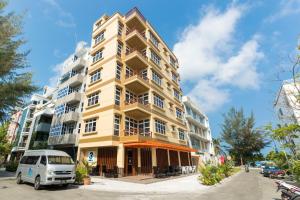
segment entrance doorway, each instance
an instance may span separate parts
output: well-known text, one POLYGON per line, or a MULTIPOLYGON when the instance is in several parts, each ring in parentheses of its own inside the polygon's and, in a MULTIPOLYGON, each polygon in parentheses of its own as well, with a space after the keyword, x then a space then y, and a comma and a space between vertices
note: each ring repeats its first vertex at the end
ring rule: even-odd
POLYGON ((137 149, 133 148, 129 148, 125 150, 125 168, 126 176, 137 175, 137 164, 138 166, 137 157, 137 149))

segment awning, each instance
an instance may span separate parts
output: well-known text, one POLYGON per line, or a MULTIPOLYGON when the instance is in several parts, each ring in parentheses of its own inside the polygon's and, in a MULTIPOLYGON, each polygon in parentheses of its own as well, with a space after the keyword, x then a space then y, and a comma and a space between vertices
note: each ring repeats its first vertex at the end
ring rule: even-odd
POLYGON ((178 151, 192 152, 196 152, 198 150, 184 146, 174 144, 166 143, 155 141, 146 141, 144 142, 140 142, 124 143, 124 146, 127 147, 139 148, 148 147, 152 147, 166 149, 178 151))

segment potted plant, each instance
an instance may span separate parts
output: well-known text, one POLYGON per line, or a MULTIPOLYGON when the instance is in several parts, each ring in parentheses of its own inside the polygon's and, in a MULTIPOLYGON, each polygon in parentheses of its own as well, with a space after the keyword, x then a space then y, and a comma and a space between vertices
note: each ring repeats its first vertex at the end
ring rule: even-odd
POLYGON ((78 166, 77 164, 76 173, 76 182, 80 184, 89 185, 91 184, 91 179, 89 175, 91 171, 92 167, 91 166, 86 160, 82 160, 82 161, 78 166))

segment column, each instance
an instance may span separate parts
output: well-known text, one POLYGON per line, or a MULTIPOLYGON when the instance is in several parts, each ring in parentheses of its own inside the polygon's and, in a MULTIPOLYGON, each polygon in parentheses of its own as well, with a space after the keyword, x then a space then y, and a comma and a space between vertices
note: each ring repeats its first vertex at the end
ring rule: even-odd
POLYGON ((124 175, 124 161, 125 157, 124 155, 125 149, 124 151, 124 146, 122 143, 118 145, 117 156, 117 161, 118 173, 120 177, 123 177, 124 175))
POLYGON ((138 174, 141 174, 141 148, 137 148, 138 160, 138 174))
POLYGON ((180 151, 177 151, 178 155, 178 160, 180 168, 181 166, 181 160, 180 155, 180 151))
POLYGON ((170 158, 169 149, 167 149, 168 162, 168 166, 170 166, 170 158))
POLYGON ((157 163, 156 152, 156 148, 151 148, 152 160, 152 171, 154 174, 154 169, 153 171, 154 167, 157 167, 157 163))

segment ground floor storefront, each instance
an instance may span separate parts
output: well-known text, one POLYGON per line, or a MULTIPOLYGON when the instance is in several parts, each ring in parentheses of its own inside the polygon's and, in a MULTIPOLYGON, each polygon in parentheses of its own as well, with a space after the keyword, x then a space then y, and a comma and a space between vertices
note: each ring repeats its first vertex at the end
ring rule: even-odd
POLYGON ((120 177, 124 176, 147 175, 154 175, 161 174, 174 173, 178 172, 178 174, 182 167, 187 167, 192 166, 191 154, 188 148, 175 148, 172 146, 167 147, 163 146, 155 145, 157 146, 142 144, 120 144, 117 146, 107 146, 83 148, 79 148, 79 160, 85 159, 86 160, 93 165, 93 175, 120 177))

